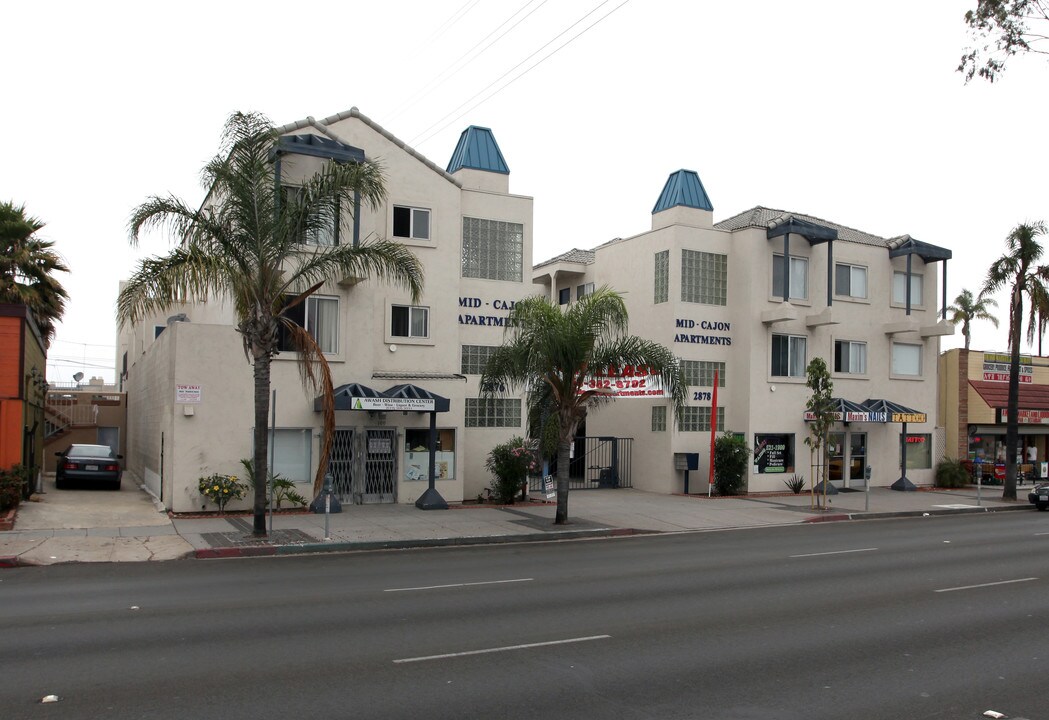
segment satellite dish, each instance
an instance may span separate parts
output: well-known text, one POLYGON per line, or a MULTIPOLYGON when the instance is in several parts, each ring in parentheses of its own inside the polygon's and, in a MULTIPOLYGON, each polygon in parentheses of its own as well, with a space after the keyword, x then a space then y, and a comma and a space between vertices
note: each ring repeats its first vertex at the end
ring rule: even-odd
POLYGON ((83 379, 85 373, 81 372, 76 372, 73 376, 74 381, 79 382, 83 379))

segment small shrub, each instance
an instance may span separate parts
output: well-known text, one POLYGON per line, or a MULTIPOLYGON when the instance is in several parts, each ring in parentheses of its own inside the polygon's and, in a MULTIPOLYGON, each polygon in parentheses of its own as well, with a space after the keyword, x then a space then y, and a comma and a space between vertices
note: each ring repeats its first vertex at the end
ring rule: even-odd
POLYGON ((25 493, 28 483, 28 473, 24 467, 17 465, 7 470, 0 471, 0 512, 6 511, 19 505, 25 493))
POLYGON ((215 473, 209 476, 200 478, 198 484, 199 493, 217 505, 221 513, 229 501, 242 498, 247 488, 245 484, 239 482, 236 476, 215 473))
POLYGON ((714 487, 717 494, 722 496, 741 495, 745 490, 747 468, 750 460, 750 451, 746 444, 744 438, 725 433, 715 440, 715 456, 714 487))
POLYGON ((529 474, 539 472, 539 465, 535 458, 534 450, 520 437, 515 437, 507 442, 496 446, 491 450, 485 464, 486 469, 493 474, 494 478, 491 484, 492 494, 496 502, 504 504, 512 504, 529 474))
POLYGON ((936 486, 942 488, 955 488, 967 486, 972 482, 971 475, 963 461, 944 457, 936 466, 935 479, 936 486))
MULTIPOLYGON (((287 501, 297 506, 306 506, 309 502, 306 498, 297 492, 295 483, 279 474, 275 474, 270 469, 268 487, 272 487, 272 491, 276 509, 280 509, 283 502, 287 501)), ((255 477, 253 460, 245 458, 241 462, 249 482, 249 486, 254 490, 255 477)))
POLYGON ((805 486, 805 480, 804 476, 800 476, 796 474, 790 478, 783 481, 791 491, 796 495, 801 493, 805 486))

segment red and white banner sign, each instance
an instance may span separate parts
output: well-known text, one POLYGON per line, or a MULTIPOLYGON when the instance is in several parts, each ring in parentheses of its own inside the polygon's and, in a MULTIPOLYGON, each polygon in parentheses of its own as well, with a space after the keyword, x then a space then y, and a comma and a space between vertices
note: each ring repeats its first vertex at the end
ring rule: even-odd
POLYGON ((651 368, 640 366, 622 366, 608 368, 585 377, 580 385, 580 392, 595 391, 617 398, 653 398, 666 397, 661 376, 651 373, 651 368))

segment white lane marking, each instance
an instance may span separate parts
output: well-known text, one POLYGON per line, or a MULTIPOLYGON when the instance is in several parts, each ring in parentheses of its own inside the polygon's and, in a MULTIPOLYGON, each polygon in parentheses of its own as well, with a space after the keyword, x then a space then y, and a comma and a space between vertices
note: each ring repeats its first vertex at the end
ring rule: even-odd
POLYGON ((965 586, 954 587, 942 589, 938 589, 934 591, 938 593, 981 588, 1038 580, 1036 577, 1030 577, 1018 579, 965 586))
POLYGON ((1038 533, 1033 534, 1036 536, 1049 535, 1049 532, 1042 532, 1038 533))
POLYGON ((792 558, 815 557, 820 556, 853 553, 875 551, 879 548, 864 548, 862 549, 847 550, 837 551, 833 551, 817 553, 792 555, 788 557, 792 558))
POLYGON ((517 645, 469 651, 392 660, 398 664, 451 658, 533 648, 583 642, 611 638, 610 634, 566 639, 560 640, 517 645))
POLYGON ((934 505, 932 506, 938 508, 951 509, 964 509, 978 507, 978 506, 970 504, 959 503, 955 504, 948 504, 934 505))
POLYGON ((463 583, 427 586, 399 588, 385 589, 384 592, 395 592, 425 590, 475 586, 525 582, 535 580, 532 578, 522 578, 516 579, 463 583))

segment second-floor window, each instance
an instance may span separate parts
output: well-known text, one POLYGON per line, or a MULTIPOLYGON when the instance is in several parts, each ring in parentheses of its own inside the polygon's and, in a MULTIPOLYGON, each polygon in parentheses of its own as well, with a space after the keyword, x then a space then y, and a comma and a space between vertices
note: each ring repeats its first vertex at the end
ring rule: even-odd
POLYGON ((806 347, 807 339, 803 336, 773 334, 772 339, 771 368, 771 376, 790 377, 804 377, 806 373, 806 347))
POLYGON ((585 283, 577 286, 576 295, 576 300, 579 300, 593 293, 595 288, 593 283, 585 283))
POLYGON ((922 364, 922 346, 913 344, 893 343, 892 347, 891 370, 893 375, 917 377, 921 376, 922 364))
POLYGON ((416 338, 428 338, 428 307, 393 305, 391 309, 391 336, 395 337, 416 338))
POLYGON ((835 341, 834 371, 838 373, 859 374, 866 374, 867 354, 867 346, 865 342, 845 341, 835 341))
POLYGON ((412 239, 428 240, 430 236, 430 210, 419 208, 395 205, 393 209, 393 237, 412 239))
POLYGON ((667 302, 669 295, 669 250, 665 250, 655 253, 654 284, 654 303, 658 304, 667 302))
POLYGON ((867 267, 838 263, 835 267, 835 293, 840 296, 862 299, 867 299, 867 267))
POLYGON ((461 264, 462 268, 462 277, 521 282, 523 275, 523 265, 524 253, 523 248, 524 226, 518 223, 467 217, 462 218, 463 235, 461 264))
MULTIPOLYGON (((902 305, 906 304, 907 272, 894 272, 893 276, 892 299, 892 303, 902 305)), ((923 306, 923 276, 918 274, 910 274, 911 301, 911 307, 923 306)))
POLYGON ((727 302, 727 290, 728 276, 727 255, 682 249, 681 285, 681 301, 686 302, 725 306, 727 302))
MULTIPOLYGON (((340 216, 338 200, 331 200, 333 212, 331 216, 324 218, 315 216, 313 227, 308 229, 299 228, 300 235, 299 242, 303 244, 325 246, 332 246, 338 244, 336 225, 340 216)), ((299 201, 303 191, 303 187, 293 186, 283 186, 282 203, 293 203, 299 201)))
MULTIPOLYGON (((314 339, 322 352, 329 354, 338 353, 338 328, 339 306, 338 297, 311 296, 301 303, 285 311, 284 315, 309 333, 314 339)), ((281 351, 298 351, 288 331, 279 329, 278 346, 281 351)))
MULTIPOLYGON (((792 300, 807 300, 807 280, 808 258, 791 256, 790 260, 789 283, 789 293, 788 298, 792 300)), ((783 273, 784 255, 773 255, 773 276, 772 281, 774 298, 784 298, 784 280, 783 273)))

